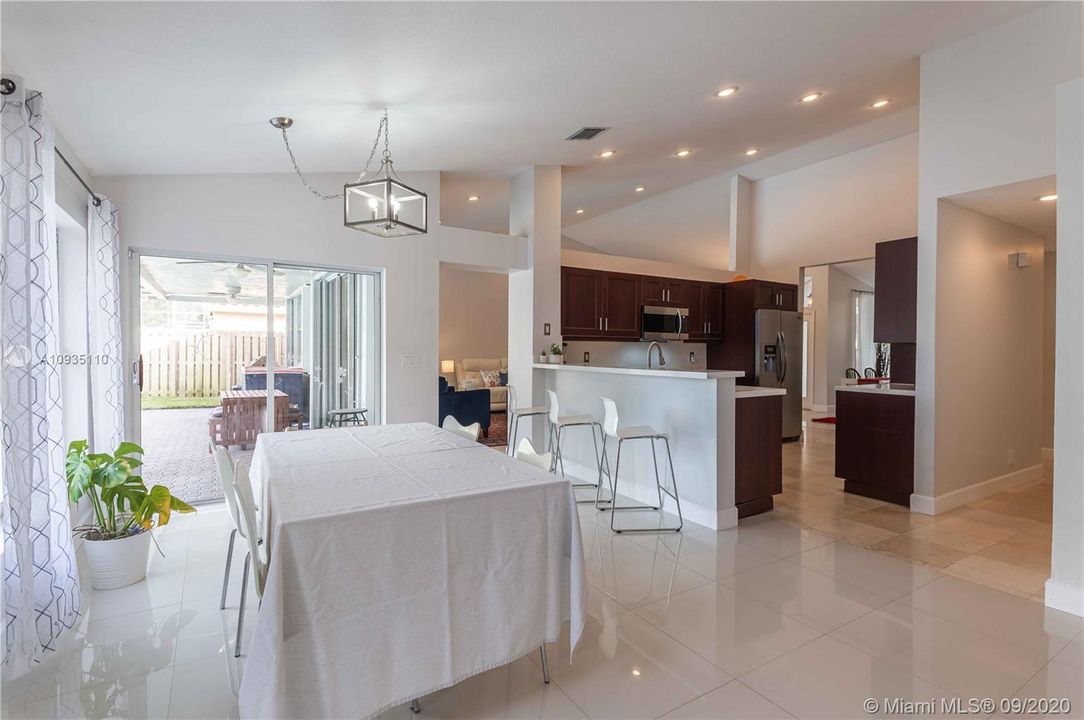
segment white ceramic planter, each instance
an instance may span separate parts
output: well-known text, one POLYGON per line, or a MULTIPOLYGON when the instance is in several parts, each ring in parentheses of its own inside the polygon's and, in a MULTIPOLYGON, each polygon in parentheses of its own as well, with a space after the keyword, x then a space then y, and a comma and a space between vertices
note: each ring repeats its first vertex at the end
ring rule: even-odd
POLYGON ((144 532, 120 539, 108 540, 86 540, 84 546, 91 573, 93 586, 96 590, 109 590, 124 587, 140 581, 146 577, 151 540, 151 531, 144 532))
POLYGON ((564 359, 564 355, 549 355, 548 360, 549 364, 562 364, 564 359))

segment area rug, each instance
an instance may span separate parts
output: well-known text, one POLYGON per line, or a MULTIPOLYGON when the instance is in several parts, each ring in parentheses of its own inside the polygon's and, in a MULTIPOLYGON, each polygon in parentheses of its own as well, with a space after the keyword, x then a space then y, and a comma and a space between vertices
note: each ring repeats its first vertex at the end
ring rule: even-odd
POLYGON ((483 436, 478 440, 483 444, 490 447, 506 446, 507 442, 507 417, 505 412, 500 412, 491 414, 489 433, 488 437, 483 436))
POLYGON ((816 422, 830 424, 836 424, 837 421, 835 416, 825 416, 827 417, 812 418, 812 422, 816 422))

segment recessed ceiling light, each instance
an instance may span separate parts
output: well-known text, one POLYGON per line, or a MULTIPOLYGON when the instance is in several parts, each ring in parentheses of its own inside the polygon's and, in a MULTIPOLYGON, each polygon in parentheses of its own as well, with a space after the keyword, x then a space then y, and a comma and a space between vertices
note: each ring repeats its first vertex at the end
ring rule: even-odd
POLYGON ((613 157, 616 153, 612 150, 606 150, 599 153, 598 157, 603 159, 607 159, 613 157))
POLYGON ((722 89, 718 91, 715 95, 715 97, 722 98, 728 97, 734 95, 740 88, 736 86, 730 86, 722 89))
POLYGON ((691 150, 685 149, 681 149, 673 154, 677 157, 684 158, 691 154, 691 150))
POLYGON ((479 196, 475 195, 471 195, 466 199, 470 202, 476 202, 480 200, 479 196))
POLYGON ((645 191, 645 187, 641 186, 639 186, 635 188, 635 192, 639 193, 645 191))
POLYGON ((823 93, 821 92, 812 92, 807 94, 800 98, 800 102, 804 103, 808 103, 813 102, 817 100, 822 97, 823 93))
POLYGON ((1057 200, 1057 194, 1050 193, 1052 194, 1046 194, 1041 196, 1037 198, 1038 201, 1045 202, 1052 202, 1057 200))
POLYGON ((755 155, 759 152, 759 148, 753 147, 745 151, 745 155, 747 156, 751 156, 755 155))
POLYGON ((875 109, 879 109, 884 107, 888 105, 891 101, 890 99, 879 99, 871 104, 871 107, 875 109))
POLYGON ((639 677, 641 674, 640 670, 636 669, 632 669, 631 674, 634 676, 639 677))
POLYGON ((577 208, 575 212, 577 214, 582 214, 585 212, 583 208, 577 208))

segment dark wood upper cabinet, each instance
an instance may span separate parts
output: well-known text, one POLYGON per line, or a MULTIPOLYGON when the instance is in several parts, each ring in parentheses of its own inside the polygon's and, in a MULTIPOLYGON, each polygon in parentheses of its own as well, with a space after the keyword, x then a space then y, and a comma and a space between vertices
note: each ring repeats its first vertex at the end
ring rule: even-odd
POLYGON ((880 343, 915 343, 917 335, 916 329, 917 307, 917 237, 876 243, 875 266, 874 341, 880 343))
POLYGON ((685 307, 687 294, 685 285, 687 281, 649 276, 640 276, 641 284, 641 305, 650 305, 685 307))
POLYGON ((602 336, 607 338, 639 340, 641 335, 640 276, 607 272, 602 274, 602 311, 603 325, 602 336))
POLYGON ((689 312, 688 330, 691 340, 718 340, 723 338, 725 321, 725 284, 566 267, 561 268, 562 323, 561 332, 566 339, 590 339, 639 340, 641 335, 642 306, 655 305, 687 308, 689 312))
POLYGON ((724 339, 724 319, 725 285, 717 283, 709 283, 702 286, 702 294, 703 318, 707 325, 706 338, 711 339, 724 339))
POLYGON ((727 283, 724 287, 720 326, 725 329, 725 334, 720 338, 723 342, 708 342, 707 355, 707 368, 712 369, 744 370, 745 377, 737 379, 738 384, 749 385, 755 384, 756 361, 755 342, 755 327, 756 311, 760 309, 798 310, 798 285, 757 280, 744 280, 727 283))
POLYGON ((603 292, 603 274, 596 270, 562 267, 561 274, 561 306, 562 334, 569 337, 600 337, 603 332, 602 308, 603 292))

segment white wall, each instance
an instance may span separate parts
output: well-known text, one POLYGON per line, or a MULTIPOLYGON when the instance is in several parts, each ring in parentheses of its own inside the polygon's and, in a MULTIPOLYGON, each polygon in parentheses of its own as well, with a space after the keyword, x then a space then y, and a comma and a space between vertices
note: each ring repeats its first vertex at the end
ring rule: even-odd
POLYGON ((799 267, 872 257, 876 242, 915 236, 917 223, 918 134, 911 133, 897 138, 755 182, 752 200, 752 244, 750 250, 751 274, 755 277, 795 283, 799 267))
POLYGON ((1043 287, 1043 237, 967 208, 943 200, 938 210, 938 320, 937 393, 936 401, 939 438, 952 440, 939 446, 936 458, 936 494, 940 496, 1006 475, 1031 469, 1031 477, 1038 477, 1042 421, 1043 287), (1032 267, 1018 270, 1010 266, 1009 254, 1022 251, 1032 253, 1032 267))
MULTIPOLYGON (((428 193, 431 213, 428 235, 384 240, 343 226, 340 201, 321 201, 308 194, 292 174, 102 177, 94 181, 119 204, 122 247, 153 251, 322 265, 352 269, 384 268, 385 418, 388 422, 435 421, 437 409, 435 381, 439 369, 438 318, 439 263, 446 262, 482 267, 517 268, 524 265, 525 243, 524 239, 439 226, 433 209, 439 207, 439 178, 437 173, 403 173, 404 181, 428 193), (417 367, 403 367, 402 356, 416 354, 421 358, 417 367)), ((122 252, 123 296, 130 344, 132 340, 130 276, 127 255, 122 252)), ((332 190, 350 179, 346 174, 312 176, 313 185, 332 190)), ((133 346, 125 348, 128 359, 132 358, 133 346)), ((136 407, 137 398, 131 397, 129 407, 136 407)))
MULTIPOLYGON (((936 497, 944 486, 958 487, 961 479, 942 475, 940 469, 963 466, 962 458, 971 456, 977 448, 958 440, 971 430, 954 424, 952 397, 961 403, 961 372, 942 374, 942 358, 971 356, 975 351, 964 336, 941 332, 938 323, 950 323, 959 306, 939 299, 938 292, 955 276, 968 273, 938 236, 940 198, 1055 173, 1055 86, 1082 75, 1081 4, 1051 3, 1003 24, 925 54, 921 58, 918 235, 919 239, 915 494, 921 497, 936 497), (944 262, 939 254, 944 247, 947 253, 944 262)), ((1003 450, 992 441, 986 445, 1000 457, 1003 450)), ((919 502, 911 506, 931 513, 936 510, 919 502)), ((1030 372, 1038 377, 1039 362, 1030 372)))
POLYGON ((449 359, 459 361, 465 358, 495 358, 506 357, 508 352, 508 276, 504 273, 469 271, 442 265, 440 271, 439 316, 439 355, 441 360, 449 359))
POLYGON ((814 412, 831 412, 833 400, 829 391, 835 385, 829 383, 828 366, 828 356, 829 340, 828 336, 829 320, 828 309, 829 287, 829 266, 822 265, 805 269, 805 275, 812 278, 812 305, 802 309, 814 312, 813 355, 813 363, 809 370, 808 381, 811 386, 812 403, 814 412))
POLYGON ((1048 251, 1044 253, 1043 312, 1043 387, 1042 391, 1043 405, 1043 420, 1041 440, 1042 449, 1052 450, 1054 441, 1054 414, 1056 354, 1056 267, 1057 251, 1048 251))
MULTIPOLYGON (((834 267, 829 267, 828 277, 827 350, 826 380, 829 388, 827 395, 830 404, 835 405, 835 387, 840 385, 848 367, 854 366, 853 338, 854 326, 854 308, 852 291, 874 292, 874 288, 858 279, 834 267)), ((862 372, 863 368, 857 367, 858 372, 862 372)))
POLYGON ((567 249, 562 249, 561 254, 561 265, 565 266, 653 276, 713 282, 730 282, 736 274, 723 269, 615 255, 567 249))
POLYGON ((1058 244, 1055 395, 1055 440, 1051 577, 1046 585, 1046 605, 1084 615, 1084 525, 1081 521, 1081 509, 1084 505, 1084 394, 1084 376, 1081 372, 1081 359, 1084 355, 1084 286, 1080 283, 1084 273, 1084 79, 1061 85, 1057 90, 1057 119, 1056 123, 1058 199, 1057 216, 1058 244))

